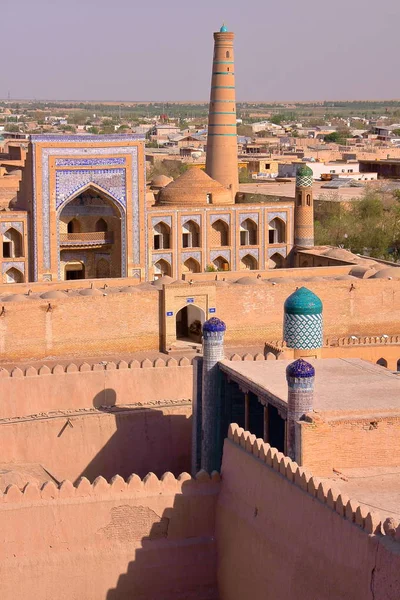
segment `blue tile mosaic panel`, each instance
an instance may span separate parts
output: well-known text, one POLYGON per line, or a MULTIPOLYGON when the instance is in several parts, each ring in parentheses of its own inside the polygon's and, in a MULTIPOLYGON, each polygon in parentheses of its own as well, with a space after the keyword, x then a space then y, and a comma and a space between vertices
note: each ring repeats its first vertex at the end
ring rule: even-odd
POLYGON ((55 165, 61 167, 72 167, 97 166, 120 165, 125 165, 127 160, 123 157, 111 157, 109 158, 83 158, 69 159, 61 158, 55 160, 55 165))
POLYGON ((112 197, 120 202, 126 208, 126 174, 125 169, 102 169, 100 170, 56 170, 56 207, 57 209, 77 191, 92 183, 96 184, 109 193, 112 197))

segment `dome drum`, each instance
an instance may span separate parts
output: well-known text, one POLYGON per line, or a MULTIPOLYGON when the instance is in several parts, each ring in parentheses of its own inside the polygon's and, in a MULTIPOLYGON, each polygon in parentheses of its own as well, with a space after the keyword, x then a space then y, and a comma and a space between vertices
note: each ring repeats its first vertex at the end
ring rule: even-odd
POLYGON ((286 299, 284 306, 283 338, 289 348, 297 350, 311 350, 321 348, 323 344, 323 335, 322 302, 315 294, 306 288, 303 287, 298 289, 286 299))

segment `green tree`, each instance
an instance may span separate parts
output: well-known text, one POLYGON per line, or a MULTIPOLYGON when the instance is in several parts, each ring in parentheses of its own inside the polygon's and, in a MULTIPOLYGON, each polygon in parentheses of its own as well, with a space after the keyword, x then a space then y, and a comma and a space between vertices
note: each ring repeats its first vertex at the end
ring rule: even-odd
POLYGON ((288 120, 286 115, 282 113, 277 113, 271 117, 270 122, 277 125, 281 125, 283 121, 284 121, 288 120))
POLYGON ((397 261, 400 256, 400 203, 395 193, 388 197, 383 190, 371 189, 367 188, 361 200, 355 199, 345 207, 341 203, 325 202, 320 202, 316 211, 315 240, 317 245, 341 245, 355 253, 364 254, 366 253, 377 258, 391 258, 397 261))
POLYGON ((241 168, 239 171, 239 183, 249 183, 253 182, 253 180, 247 168, 241 168))
POLYGON ((250 137, 254 136, 253 135, 253 132, 251 126, 249 125, 239 124, 237 127, 237 134, 241 136, 250 137))
POLYGON ((185 172, 186 172, 189 166, 176 160, 164 160, 155 163, 150 171, 149 176, 150 180, 157 176, 162 175, 176 179, 185 172))

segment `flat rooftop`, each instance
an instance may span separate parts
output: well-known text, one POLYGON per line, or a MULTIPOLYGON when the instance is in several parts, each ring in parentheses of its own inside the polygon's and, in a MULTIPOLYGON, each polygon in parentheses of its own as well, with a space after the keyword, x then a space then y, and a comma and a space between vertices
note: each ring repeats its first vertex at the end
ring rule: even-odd
POLYGON ((351 498, 357 499, 357 501, 371 511, 379 511, 384 519, 388 516, 394 516, 400 519, 400 466, 389 466, 385 467, 353 468, 341 469, 334 477, 324 478, 321 479, 329 485, 336 488, 351 498))
MULTIPOLYGON (((323 413, 324 418, 328 420, 341 420, 344 416, 361 417, 400 415, 400 376, 382 367, 360 359, 336 358, 338 359, 314 359, 307 361, 314 365, 315 373, 314 412, 323 413)), ((263 361, 242 361, 233 362, 224 360, 219 363, 221 370, 229 375, 237 383, 246 383, 248 388, 258 396, 271 397, 281 405, 287 405, 287 396, 286 367, 293 361, 289 360, 263 361)))
MULTIPOLYGON (((276 196, 282 196, 294 200, 295 190, 295 180, 288 182, 277 182, 272 179, 264 182, 258 182, 242 184, 239 185, 239 191, 245 193, 262 194, 276 196)), ((330 190, 322 187, 326 182, 322 181, 314 181, 313 186, 314 200, 323 200, 347 202, 353 200, 359 200, 364 195, 365 187, 342 187, 339 189, 330 190)), ((373 186, 374 182, 367 181, 366 184, 373 186)), ((379 183, 383 183, 381 179, 379 183)))

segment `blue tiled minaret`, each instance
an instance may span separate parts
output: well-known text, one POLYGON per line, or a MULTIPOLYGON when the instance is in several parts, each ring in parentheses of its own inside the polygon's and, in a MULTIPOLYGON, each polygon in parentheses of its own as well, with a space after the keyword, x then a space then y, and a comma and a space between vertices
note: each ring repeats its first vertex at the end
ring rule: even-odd
POLYGON ((289 365, 286 370, 286 375, 288 386, 288 406, 287 429, 287 453, 290 458, 296 462, 301 463, 301 454, 299 444, 300 439, 297 422, 313 409, 314 386, 315 372, 314 367, 309 363, 300 358, 289 365))
POLYGON ((284 309, 283 339, 286 343, 287 347, 294 349, 294 357, 320 357, 323 343, 323 323, 322 316, 323 306, 321 300, 311 291, 304 287, 300 287, 285 300, 284 309))
POLYGON ((219 375, 218 362, 224 359, 224 335, 226 328, 225 323, 214 316, 203 324, 203 356, 202 379, 202 429, 201 452, 201 468, 210 473, 214 470, 219 470, 220 466, 219 462, 220 444, 220 422, 219 375))

